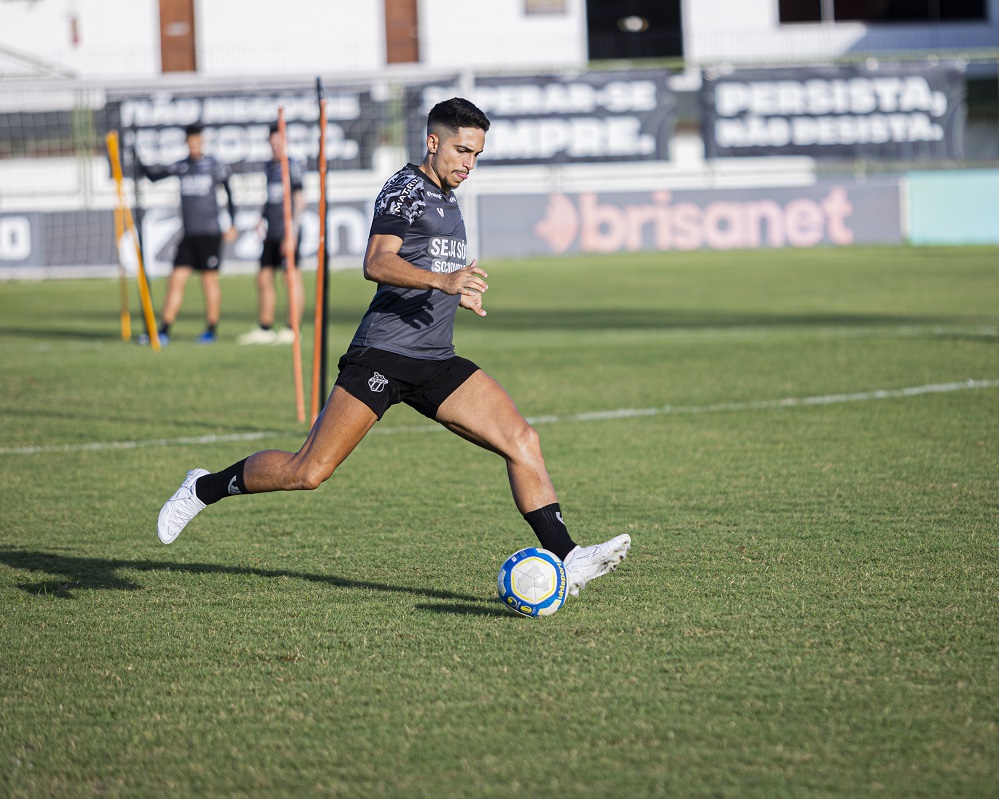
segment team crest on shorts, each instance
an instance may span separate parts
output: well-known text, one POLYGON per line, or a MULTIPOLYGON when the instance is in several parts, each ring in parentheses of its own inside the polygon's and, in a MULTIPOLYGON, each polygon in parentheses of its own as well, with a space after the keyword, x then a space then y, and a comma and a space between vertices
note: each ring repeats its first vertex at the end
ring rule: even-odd
POLYGON ((383 391, 384 387, 388 384, 388 380, 382 375, 377 370, 368 382, 369 388, 372 392, 379 393, 383 391))

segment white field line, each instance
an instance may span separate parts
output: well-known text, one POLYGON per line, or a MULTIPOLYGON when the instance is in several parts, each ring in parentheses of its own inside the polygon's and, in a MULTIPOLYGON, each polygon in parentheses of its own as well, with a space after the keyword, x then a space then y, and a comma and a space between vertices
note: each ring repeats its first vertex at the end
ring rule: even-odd
MULTIPOLYGON (((977 389, 999 388, 999 379, 974 380, 901 388, 783 399, 722 403, 694 406, 667 406, 647 408, 628 408, 563 415, 548 415, 527 417, 532 425, 562 423, 587 422, 682 414, 700 414, 794 408, 904 398, 977 389)), ((75 444, 0 448, 0 455, 22 455, 110 450, 124 450, 151 447, 197 445, 287 437, 303 437, 303 431, 260 431, 249 433, 125 441, 97 442, 75 444)), ((374 427, 372 433, 391 434, 410 432, 432 432, 444 430, 440 425, 420 425, 374 427)))

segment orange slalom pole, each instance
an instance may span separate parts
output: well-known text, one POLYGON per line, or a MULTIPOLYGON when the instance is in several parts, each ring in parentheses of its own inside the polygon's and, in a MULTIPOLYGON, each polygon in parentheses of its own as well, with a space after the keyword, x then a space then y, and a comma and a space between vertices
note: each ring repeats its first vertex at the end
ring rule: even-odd
POLYGON ((324 306, 325 302, 326 228, 326 208, 327 200, 326 193, 327 169, 326 156, 327 100, 320 101, 319 146, 318 168, 319 174, 319 242, 317 256, 317 268, 315 302, 314 342, 311 402, 311 423, 315 424, 323 398, 319 396, 322 389, 321 369, 322 359, 325 355, 323 348, 323 336, 325 324, 324 306))
POLYGON ((129 306, 127 279, 126 271, 120 257, 120 243, 124 233, 123 212, 119 204, 116 204, 114 211, 116 259, 118 259, 119 269, 120 321, 122 340, 127 342, 131 340, 131 318, 129 306))
POLYGON ((106 137, 106 141, 113 177, 116 184, 119 207, 122 211, 126 227, 130 233, 136 252, 138 267, 138 280, 140 296, 147 330, 150 340, 150 345, 153 351, 159 351, 160 347, 154 312, 143 262, 141 248, 131 212, 125 201, 123 185, 123 175, 121 166, 118 134, 116 130, 111 130, 106 137))
POLYGON ((294 335, 293 348, 293 368, 297 418, 299 422, 305 422, 304 391, 301 352, 301 335, 298 302, 295 289, 296 283, 295 279, 296 273, 294 238, 292 228, 292 205, 290 176, 288 163, 286 127, 283 107, 279 107, 278 112, 279 133, 282 143, 281 165, 283 192, 283 205, 285 229, 285 248, 286 264, 285 275, 287 287, 291 327, 294 335))

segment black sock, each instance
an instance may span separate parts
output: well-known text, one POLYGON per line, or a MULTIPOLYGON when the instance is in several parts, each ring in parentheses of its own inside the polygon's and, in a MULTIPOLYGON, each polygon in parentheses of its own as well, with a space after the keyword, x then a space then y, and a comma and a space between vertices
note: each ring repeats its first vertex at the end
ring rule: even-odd
POLYGON ((158 332, 163 335, 169 335, 171 324, 163 322, 161 324, 158 332))
POLYGON ((243 460, 221 471, 200 477, 195 484, 195 492, 198 498, 208 506, 228 496, 248 493, 244 481, 244 472, 246 459, 243 460))
POLYGON ((529 523, 543 548, 552 552, 562 560, 577 546, 571 538, 561 515, 560 506, 557 502, 530 512, 524 515, 525 520, 529 523))
POLYGON ((206 332, 215 335, 217 328, 217 324, 206 324, 206 332))
POLYGON ((259 324, 260 329, 264 331, 269 331, 272 329, 272 325, 268 324, 264 325, 266 324, 259 324))

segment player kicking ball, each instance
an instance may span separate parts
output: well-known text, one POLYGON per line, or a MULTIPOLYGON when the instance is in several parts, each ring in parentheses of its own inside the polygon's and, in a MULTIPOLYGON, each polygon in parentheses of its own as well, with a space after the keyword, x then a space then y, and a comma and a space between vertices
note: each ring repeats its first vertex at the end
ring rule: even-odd
POLYGON ((428 114, 426 155, 420 165, 408 164, 387 181, 377 198, 363 265, 365 277, 378 287, 346 353, 340 358, 334 389, 302 448, 296 453, 274 450, 260 451, 216 473, 194 468, 159 513, 158 536, 165 545, 173 542, 191 520, 207 506, 230 496, 278 491, 315 489, 327 480, 393 404, 405 403, 458 435, 503 457, 515 503, 542 545, 564 561, 569 594, 575 596, 589 581, 613 571, 629 552, 631 541, 626 534, 592 546, 579 547, 569 534, 543 458, 539 437, 503 388, 472 362, 455 354, 453 343, 454 318, 460 306, 482 317, 487 274, 475 261, 466 266, 466 231, 454 191, 469 176, 483 150, 490 123, 482 111, 465 99, 453 98, 436 105, 428 114))

